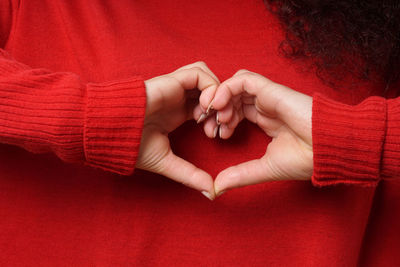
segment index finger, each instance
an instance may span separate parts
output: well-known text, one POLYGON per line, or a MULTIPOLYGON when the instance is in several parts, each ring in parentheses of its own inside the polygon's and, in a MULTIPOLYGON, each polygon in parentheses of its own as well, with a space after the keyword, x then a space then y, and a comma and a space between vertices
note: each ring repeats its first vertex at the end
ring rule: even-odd
POLYGON ((199 61, 194 63, 186 65, 176 70, 177 71, 185 69, 189 69, 194 67, 198 67, 202 69, 204 71, 209 74, 219 83, 220 83, 219 79, 218 78, 211 70, 207 65, 206 63, 202 61, 199 61))
POLYGON ((198 90, 203 91, 209 88, 214 88, 214 91, 218 87, 219 83, 213 76, 206 72, 200 67, 194 67, 187 69, 181 69, 167 75, 177 80, 183 89, 188 90, 197 88, 198 90))
POLYGON ((268 79, 260 75, 246 71, 241 70, 236 74, 232 77, 225 81, 218 87, 214 97, 212 101, 212 107, 215 109, 220 110, 224 108, 231 100, 235 96, 245 93, 249 95, 257 96, 261 91, 262 88, 265 88, 267 83, 270 82, 268 79))

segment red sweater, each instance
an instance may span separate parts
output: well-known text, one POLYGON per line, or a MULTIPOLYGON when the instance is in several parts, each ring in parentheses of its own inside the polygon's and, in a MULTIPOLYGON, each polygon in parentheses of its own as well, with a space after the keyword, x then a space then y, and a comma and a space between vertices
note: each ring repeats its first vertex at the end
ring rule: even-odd
MULTIPOLYGON (((382 85, 349 80, 349 87, 335 90, 324 85, 313 72, 304 70, 305 64, 280 57, 277 47, 285 35, 275 17, 266 11, 262 0, 144 1, 120 0, 116 1, 40 0, 0 0, 0 69, 0 209, 0 265, 47 266, 93 265, 98 266, 142 265, 153 266, 190 265, 213 266, 229 265, 252 266, 355 266, 399 266, 400 259, 400 100, 369 96, 381 94, 382 85), (314 182, 291 181, 266 183, 230 191, 212 203, 197 192, 158 175, 138 170, 133 171, 140 141, 145 105, 144 80, 166 73, 198 60, 204 60, 222 81, 241 68, 248 69, 301 92, 314 96, 313 113, 314 182)), ((251 123, 243 122, 229 141, 208 139, 195 122, 188 122, 170 135, 173 151, 214 176, 226 167, 263 155, 270 139, 251 123)))

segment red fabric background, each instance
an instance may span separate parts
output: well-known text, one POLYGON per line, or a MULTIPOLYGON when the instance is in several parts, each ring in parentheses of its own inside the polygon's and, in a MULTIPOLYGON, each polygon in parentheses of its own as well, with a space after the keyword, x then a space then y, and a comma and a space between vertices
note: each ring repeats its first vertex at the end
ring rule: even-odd
MULTIPOLYGON (((341 185, 318 188, 307 182, 292 181, 267 183, 231 191, 211 203, 199 193, 159 176, 137 170, 127 177, 83 166, 65 163, 52 154, 35 155, 10 145, 0 145, 0 261, 2 265, 29 266, 134 265, 151 266, 190 265, 213 266, 229 265, 252 266, 378 266, 399 266, 400 183, 398 179, 388 179, 380 182, 378 187, 366 187, 341 185)), ((355 88, 334 90, 321 83, 312 71, 306 69, 307 64, 288 60, 278 56, 277 48, 284 35, 275 18, 266 11, 262 1, 173 1, 124 1, 1 0, 1 40, 7 40, 4 47, 16 60, 36 69, 41 68, 76 74, 81 84, 106 82, 140 76, 145 80, 199 60, 204 60, 222 81, 241 68, 246 68, 306 94, 319 93, 330 99, 349 104, 357 104, 367 97, 379 93, 380 85, 360 83, 355 88)), ((195 122, 188 122, 170 135, 174 152, 214 175, 229 166, 264 154, 269 139, 258 129, 246 121, 229 141, 207 139, 195 122)), ((136 99, 137 106, 143 106, 144 99, 136 99)), ((20 139, 20 146, 28 140, 20 139)), ((327 128, 329 123, 318 127, 327 128)))

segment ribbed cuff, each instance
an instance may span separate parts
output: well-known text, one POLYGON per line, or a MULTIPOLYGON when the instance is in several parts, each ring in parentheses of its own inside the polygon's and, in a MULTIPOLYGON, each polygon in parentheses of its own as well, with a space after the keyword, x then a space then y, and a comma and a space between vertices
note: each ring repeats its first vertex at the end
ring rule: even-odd
POLYGON ((143 80, 139 78, 135 78, 127 80, 114 82, 91 84, 87 84, 87 97, 86 112, 84 130, 84 147, 86 160, 87 164, 96 167, 124 175, 128 175, 132 173, 138 156, 146 106, 146 95, 145 86, 143 80))
POLYGON ((386 120, 386 99, 378 97, 371 97, 356 106, 345 105, 331 100, 316 93, 313 97, 312 128, 314 168, 312 179, 312 183, 317 186, 322 186, 336 184, 357 184, 367 186, 375 186, 380 178, 381 163, 383 146, 385 138, 386 120))
POLYGON ((387 121, 386 136, 384 146, 382 163, 381 174, 382 179, 399 178, 400 174, 400 98, 387 100, 387 121))

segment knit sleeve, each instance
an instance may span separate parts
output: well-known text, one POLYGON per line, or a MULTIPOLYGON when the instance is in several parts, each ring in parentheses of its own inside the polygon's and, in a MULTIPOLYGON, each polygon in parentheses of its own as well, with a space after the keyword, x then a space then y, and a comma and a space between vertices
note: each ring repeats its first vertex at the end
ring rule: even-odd
POLYGON ((140 77, 134 77, 126 80, 101 83, 83 83, 78 76, 72 73, 51 72, 44 69, 33 69, 12 59, 5 51, 0 50, 0 142, 19 146, 36 153, 53 152, 60 158, 67 162, 79 162, 113 172, 125 175, 130 174, 134 168, 139 149, 145 111, 146 97, 144 82, 140 77))
POLYGON ((314 185, 321 186, 335 184, 355 184, 367 186, 374 186, 383 177, 394 177, 400 174, 400 99, 389 100, 379 97, 370 97, 358 105, 352 106, 333 101, 319 94, 315 94, 313 98, 312 125, 313 150, 314 154, 314 169, 312 179, 314 185))

